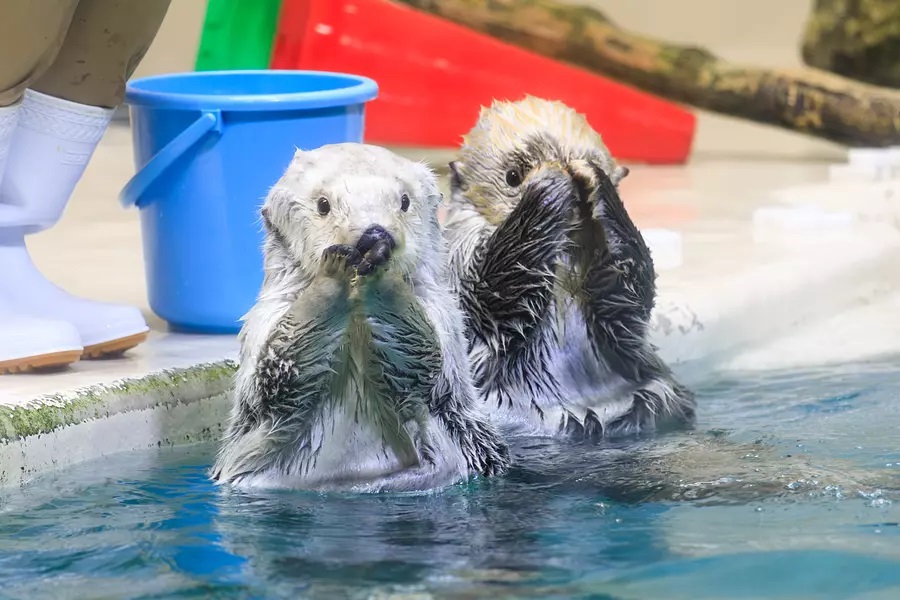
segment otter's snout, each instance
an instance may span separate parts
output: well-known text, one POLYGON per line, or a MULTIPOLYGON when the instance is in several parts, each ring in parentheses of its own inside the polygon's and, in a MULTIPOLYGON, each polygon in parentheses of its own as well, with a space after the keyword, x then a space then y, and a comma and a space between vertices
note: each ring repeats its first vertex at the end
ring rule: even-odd
POLYGON ((366 275, 370 273, 376 268, 386 263, 390 258, 392 252, 396 246, 396 242, 392 235, 383 227, 379 225, 372 225, 365 230, 355 246, 362 258, 357 268, 357 272, 361 275, 366 275))

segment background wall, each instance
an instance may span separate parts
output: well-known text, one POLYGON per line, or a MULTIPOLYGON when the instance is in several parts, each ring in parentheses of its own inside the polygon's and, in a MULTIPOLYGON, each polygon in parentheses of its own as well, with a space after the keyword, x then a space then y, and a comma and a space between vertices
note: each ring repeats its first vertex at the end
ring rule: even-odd
MULTIPOLYGON (((620 26, 646 35, 679 43, 701 46, 730 61, 764 67, 791 69, 801 67, 800 43, 806 19, 811 10, 812 0, 579 0, 580 4, 592 5, 604 11, 606 15, 620 26)), ((841 146, 774 128, 698 112, 698 130, 695 146, 695 155, 770 157, 801 157, 817 160, 841 160, 845 153, 841 146)))
MULTIPOLYGON (((795 68, 801 66, 799 46, 803 28, 813 0, 568 0, 599 8, 621 26, 647 35, 681 43, 702 46, 731 61, 777 68, 795 68)), ((699 112, 699 123, 694 156, 709 156, 759 158, 801 157, 816 160, 839 160, 844 152, 839 146, 797 134, 699 112)), ((158 37, 134 76, 193 70, 206 6, 205 0, 172 0, 172 4, 158 37)))

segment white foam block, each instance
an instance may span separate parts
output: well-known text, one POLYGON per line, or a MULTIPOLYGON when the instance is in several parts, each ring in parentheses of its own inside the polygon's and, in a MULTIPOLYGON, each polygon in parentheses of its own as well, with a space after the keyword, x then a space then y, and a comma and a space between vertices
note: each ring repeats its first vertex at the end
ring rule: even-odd
POLYGON ((794 207, 788 206, 771 206, 757 209, 753 215, 754 230, 763 231, 769 233, 782 232, 795 234, 806 233, 814 233, 818 234, 844 232, 853 226, 857 222, 857 217, 852 211, 827 211, 807 206, 794 207))
POLYGON ((643 237, 651 252, 655 268, 659 270, 673 269, 681 266, 683 262, 683 246, 681 234, 675 231, 664 229, 657 229, 649 228, 641 231, 643 237))
POLYGON ((845 180, 849 176, 854 177, 865 176, 864 173, 875 172, 874 179, 885 180, 900 178, 900 147, 894 146, 883 148, 853 148, 848 151, 848 164, 828 170, 832 181, 845 180))
POLYGON ((852 148, 848 150, 848 163, 853 166, 864 166, 866 165, 880 167, 900 165, 900 155, 894 147, 886 148, 852 148))
POLYGON ((829 166, 828 176, 831 183, 860 183, 875 182, 881 179, 885 174, 885 169, 875 165, 869 165, 835 164, 829 166))

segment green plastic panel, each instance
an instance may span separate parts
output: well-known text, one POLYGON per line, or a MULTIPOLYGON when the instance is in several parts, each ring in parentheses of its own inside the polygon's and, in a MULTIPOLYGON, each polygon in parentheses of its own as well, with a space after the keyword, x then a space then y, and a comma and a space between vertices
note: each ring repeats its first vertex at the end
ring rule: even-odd
POLYGON ((196 71, 243 69, 267 69, 276 32, 281 0, 208 0, 206 15, 195 67, 196 71))

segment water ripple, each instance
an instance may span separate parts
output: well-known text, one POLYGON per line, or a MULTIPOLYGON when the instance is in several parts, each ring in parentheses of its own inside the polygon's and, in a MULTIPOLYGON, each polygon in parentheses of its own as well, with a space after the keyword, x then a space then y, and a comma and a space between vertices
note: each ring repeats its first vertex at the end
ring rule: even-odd
POLYGON ((547 439, 512 440, 515 466, 505 478, 465 483, 433 494, 363 496, 302 493, 240 493, 214 488, 205 476, 215 448, 204 446, 119 455, 38 479, 32 485, 0 495, 0 576, 3 597, 228 598, 589 598, 900 597, 900 569, 900 439, 899 372, 894 362, 787 373, 722 375, 699 388, 700 421, 695 432, 602 444, 576 444, 547 439))

